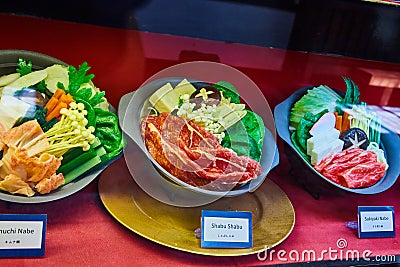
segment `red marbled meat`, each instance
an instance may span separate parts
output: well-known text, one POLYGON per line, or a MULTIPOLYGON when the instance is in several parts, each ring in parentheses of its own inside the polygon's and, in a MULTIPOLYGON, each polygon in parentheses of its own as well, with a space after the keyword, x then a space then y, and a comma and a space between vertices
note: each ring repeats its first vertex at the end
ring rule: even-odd
POLYGON ((205 186, 206 189, 215 190, 227 190, 240 185, 258 177, 263 172, 260 163, 246 156, 238 156, 233 150, 222 147, 214 135, 203 128, 190 121, 177 116, 173 116, 168 113, 163 113, 157 116, 153 115, 146 116, 142 119, 141 126, 141 132, 147 148, 152 157, 166 170, 175 177, 193 186, 205 186))
POLYGON ((384 176, 386 169, 386 163, 378 162, 376 153, 371 151, 365 150, 358 148, 354 148, 352 149, 346 150, 329 156, 323 159, 321 162, 314 166, 315 169, 327 178, 336 183, 349 188, 361 188, 370 186, 375 184, 384 176))

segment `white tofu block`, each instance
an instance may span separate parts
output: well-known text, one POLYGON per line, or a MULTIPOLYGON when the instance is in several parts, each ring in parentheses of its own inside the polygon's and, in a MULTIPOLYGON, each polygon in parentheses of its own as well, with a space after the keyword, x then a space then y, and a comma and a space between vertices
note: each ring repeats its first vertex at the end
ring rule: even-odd
POLYGON ((1 97, 0 104, 0 123, 1 123, 5 126, 7 130, 11 129, 18 120, 24 116, 31 106, 25 102, 13 97, 9 95, 4 95, 1 97))
POLYGON ((324 158, 331 154, 341 152, 344 144, 343 140, 337 139, 335 141, 327 143, 325 143, 319 146, 315 147, 311 154, 311 164, 314 165, 318 163, 324 158))
POLYGON ((315 147, 332 142, 339 138, 340 132, 340 131, 334 128, 333 128, 325 134, 321 135, 323 134, 317 135, 312 137, 307 140, 307 154, 310 156, 315 147))

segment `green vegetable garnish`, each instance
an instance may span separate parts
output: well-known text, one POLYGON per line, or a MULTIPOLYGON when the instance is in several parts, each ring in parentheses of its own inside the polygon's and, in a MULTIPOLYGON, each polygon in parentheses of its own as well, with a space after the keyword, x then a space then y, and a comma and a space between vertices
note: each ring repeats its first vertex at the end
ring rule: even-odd
POLYGON ((23 76, 32 72, 32 62, 30 61, 27 62, 27 61, 21 58, 19 58, 18 61, 18 66, 16 70, 21 76, 23 76))
POLYGON ((360 93, 358 87, 351 79, 347 77, 343 77, 347 87, 345 97, 341 100, 336 101, 338 105, 337 109, 336 109, 339 115, 343 115, 343 111, 345 107, 348 107, 354 105, 360 104, 360 100, 359 99, 360 93))
POLYGON ((94 74, 92 74, 86 75, 90 68, 87 63, 88 62, 84 62, 83 64, 79 66, 78 71, 74 66, 70 65, 68 68, 69 78, 69 84, 68 88, 66 92, 71 94, 74 95, 79 89, 81 85, 85 83, 89 83, 94 77, 94 74))
POLYGON ((265 133, 265 127, 262 118, 257 114, 247 109, 246 115, 238 122, 229 128, 229 130, 225 131, 225 136, 221 142, 222 146, 233 149, 238 155, 245 155, 257 161, 260 161, 262 149, 265 133))
POLYGON ((117 115, 110 111, 107 111, 100 108, 94 108, 96 116, 96 129, 94 135, 100 139, 103 146, 107 152, 107 155, 110 159, 119 154, 122 150, 125 144, 123 138, 122 133, 119 127, 117 115))
POLYGON ((308 90, 306 94, 301 97, 293 106, 291 110, 290 117, 290 126, 297 128, 299 122, 307 112, 311 112, 313 114, 320 112, 325 109, 333 112, 336 108, 337 104, 337 101, 341 101, 342 98, 333 90, 327 86, 322 85, 308 90))
POLYGON ((308 111, 300 121, 298 125, 297 130, 293 133, 296 133, 294 137, 296 141, 295 142, 298 147, 299 151, 303 153, 304 154, 308 154, 306 153, 307 149, 307 140, 312 136, 309 132, 312 127, 322 116, 323 115, 328 112, 328 108, 316 114, 315 115, 308 111))
POLYGON ((230 83, 225 81, 220 81, 216 83, 212 86, 221 92, 224 98, 229 99, 231 103, 240 104, 240 97, 239 93, 235 87, 230 83))
POLYGON ((303 151, 299 143, 298 142, 296 135, 296 132, 293 132, 290 137, 293 144, 296 149, 304 159, 310 163, 311 161, 311 157, 304 152, 303 151))
POLYGON ((94 74, 87 74, 91 67, 85 62, 79 66, 78 70, 73 66, 70 65, 68 68, 69 82, 68 88, 65 88, 64 84, 59 82, 57 85, 60 88, 64 89, 67 93, 71 94, 74 98, 79 98, 84 100, 94 107, 105 100, 104 98, 105 92, 94 92, 94 96, 92 88, 81 88, 82 84, 86 84, 90 82, 94 78, 94 74))

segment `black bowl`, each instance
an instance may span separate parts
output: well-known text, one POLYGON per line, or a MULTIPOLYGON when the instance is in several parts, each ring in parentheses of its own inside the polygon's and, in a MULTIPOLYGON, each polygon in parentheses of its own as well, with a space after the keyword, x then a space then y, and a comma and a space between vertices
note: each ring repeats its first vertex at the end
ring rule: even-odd
POLYGON ((312 165, 303 158, 294 146, 290 138, 289 123, 290 112, 295 102, 297 102, 308 90, 313 88, 312 86, 299 89, 288 98, 276 106, 274 110, 274 114, 277 132, 280 137, 285 143, 285 150, 289 161, 292 165, 294 175, 298 177, 300 183, 304 185, 305 188, 313 193, 316 198, 319 194, 330 190, 339 189, 358 194, 375 194, 380 193, 390 188, 396 181, 400 173, 400 140, 399 136, 383 126, 382 128, 381 141, 381 145, 388 163, 389 167, 386 172, 384 177, 374 185, 364 188, 351 189, 337 184, 328 179, 315 170, 312 165))

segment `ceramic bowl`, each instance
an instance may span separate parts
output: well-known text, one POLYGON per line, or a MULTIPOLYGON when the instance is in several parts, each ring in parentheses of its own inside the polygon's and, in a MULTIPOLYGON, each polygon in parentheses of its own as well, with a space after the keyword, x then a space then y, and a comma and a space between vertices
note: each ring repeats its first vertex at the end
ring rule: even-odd
MULTIPOLYGON (((98 176, 112 161, 94 168, 77 179, 46 194, 40 195, 36 194, 31 197, 17 195, 13 195, 3 191, 0 191, 0 199, 11 202, 24 203, 39 203, 48 202, 64 198, 73 194, 84 188, 98 176)), ((66 63, 58 59, 45 54, 31 51, 19 50, 0 50, 0 75, 14 73, 16 69, 19 57, 32 62, 34 71, 35 70, 43 69, 54 64, 68 65, 66 63)))
POLYGON ((386 172, 384 177, 374 185, 369 187, 353 189, 342 186, 335 183, 325 177, 315 170, 312 165, 305 160, 295 148, 290 138, 289 123, 290 112, 295 102, 297 102, 308 90, 314 87, 304 87, 295 92, 285 100, 276 106, 274 110, 274 114, 278 136, 286 143, 286 149, 288 158, 292 165, 293 169, 293 174, 298 178, 300 183, 308 190, 317 196, 321 193, 331 190, 337 189, 358 194, 376 194, 384 191, 390 188, 396 181, 400 172, 400 142, 399 136, 383 126, 381 138, 382 142, 382 147, 384 151, 389 167, 386 172))
MULTIPOLYGON (((174 86, 180 82, 184 78, 174 77, 168 77, 149 82, 137 90, 122 97, 118 109, 121 123, 121 127, 127 136, 133 140, 146 156, 147 159, 154 165, 157 172, 161 173, 160 179, 167 179, 187 190, 197 193, 219 197, 232 196, 236 196, 253 191, 261 185, 270 170, 278 164, 279 160, 279 155, 278 153, 274 135, 267 128, 265 136, 260 163, 263 169, 262 174, 255 179, 237 188, 227 191, 218 191, 208 190, 190 185, 175 177, 162 167, 149 153, 142 138, 140 127, 141 118, 146 114, 148 109, 151 105, 148 100, 153 93, 168 82, 174 86)), ((187 80, 194 82, 189 79, 187 80)))

